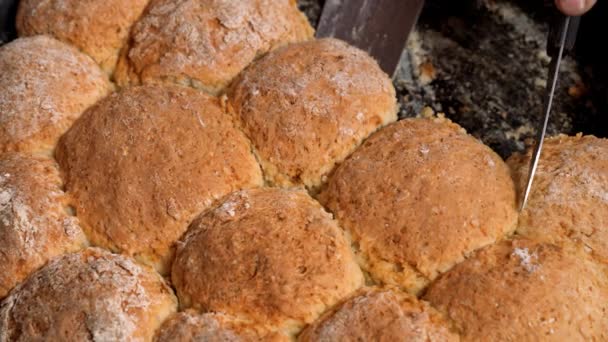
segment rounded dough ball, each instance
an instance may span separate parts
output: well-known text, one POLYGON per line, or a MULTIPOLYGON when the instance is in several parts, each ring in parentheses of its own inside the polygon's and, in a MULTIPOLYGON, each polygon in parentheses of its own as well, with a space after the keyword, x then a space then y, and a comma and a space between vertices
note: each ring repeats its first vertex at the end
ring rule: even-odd
POLYGON ((280 45, 311 38, 313 31, 304 15, 298 11, 295 0, 152 0, 141 19, 135 24, 132 32, 130 46, 124 50, 116 70, 115 77, 119 85, 124 86, 129 84, 152 83, 167 81, 188 85, 216 94, 220 92, 237 74, 259 56, 280 45))
POLYGON ((307 323, 311 323, 329 307, 347 296, 363 284, 363 275, 356 263, 348 242, 337 224, 323 208, 303 191, 265 188, 234 193, 228 196, 220 206, 205 213, 195 220, 179 245, 173 266, 172 279, 182 306, 206 311, 221 312, 272 327, 275 331, 280 329, 288 334, 294 334, 307 323))
POLYGON ((10 290, 35 270, 57 255, 69 252, 74 252, 86 246, 87 242, 76 218, 69 214, 66 197, 61 188, 61 182, 58 169, 54 161, 45 158, 29 156, 18 153, 5 153, 0 156, 0 295, 0 299, 6 296, 10 290))
POLYGON ((185 312, 181 312, 174 315, 163 324, 157 333, 154 342, 195 341, 222 342, 251 342, 255 341, 284 342, 293 341, 287 335, 275 332, 269 332, 262 329, 260 327, 251 325, 237 319, 221 313, 212 313, 198 314, 193 310, 186 310, 185 312))
POLYGON ((341 225, 352 235, 362 267, 378 282, 398 285, 416 294, 439 274, 446 271, 472 251, 501 239, 515 230, 517 215, 514 186, 506 165, 492 150, 464 132, 462 128, 444 119, 406 119, 384 128, 372 136, 335 171, 320 199, 336 216, 341 225))
POLYGON ((136 264, 126 256, 114 255, 101 249, 91 248, 78 253, 65 255, 55 259, 31 276, 5 299, 0 306, 0 341, 150 341, 155 331, 167 317, 177 310, 177 301, 171 290, 162 278, 151 269, 136 264))
MULTIPOLYGON (((518 233, 533 239, 554 243, 559 243, 570 240, 580 243, 591 251, 604 262, 608 262, 608 140, 589 136, 579 136, 573 137, 560 136, 546 139, 533 184, 529 200, 519 219, 518 233)), ((512 169, 518 192, 522 193, 527 181, 531 152, 524 155, 514 155, 507 161, 512 169)))
POLYGON ((0 152, 19 151, 50 155, 60 137, 82 113, 86 109, 110 92, 112 85, 93 60, 68 45, 46 36, 37 36, 28 38, 21 38, 0 47, 0 152))
POLYGON ((608 280, 605 266, 594 263, 589 256, 577 250, 521 239, 512 241, 507 241, 485 248, 438 279, 428 290, 424 298, 441 311, 447 313, 461 333, 464 341, 604 341, 608 339, 608 280))
POLYGON ((67 192, 72 196, 80 221, 93 244, 134 256, 144 263, 153 265, 163 274, 168 273, 173 256, 174 244, 186 230, 192 219, 216 200, 235 190, 248 187, 262 186, 263 182, 260 169, 243 134, 235 128, 218 99, 192 89, 174 85, 133 87, 111 95, 87 111, 62 138, 57 150, 57 160, 65 173, 67 192))
POLYGON ((364 52, 335 39, 323 39, 286 46, 269 54, 244 71, 229 92, 231 106, 243 129, 254 145, 268 181, 274 185, 286 186, 303 184, 310 189, 316 190, 336 165, 342 161, 371 133, 381 126, 396 120, 397 107, 394 88, 388 76, 381 70, 376 62, 364 52))
POLYGON ((298 341, 304 342, 311 341, 387 341, 425 341, 436 342, 459 341, 459 336, 453 332, 444 317, 432 308, 428 304, 395 289, 365 288, 356 295, 341 305, 328 312, 313 324, 305 329, 298 337, 298 341))
POLYGON ((149 0, 48 0, 44 1, 36 0, 21 0, 16 20, 17 31, 20 36, 30 36, 40 34, 46 34, 73 45, 93 58, 107 73, 111 74, 115 66, 122 47, 126 44, 131 26, 141 15, 149 0))

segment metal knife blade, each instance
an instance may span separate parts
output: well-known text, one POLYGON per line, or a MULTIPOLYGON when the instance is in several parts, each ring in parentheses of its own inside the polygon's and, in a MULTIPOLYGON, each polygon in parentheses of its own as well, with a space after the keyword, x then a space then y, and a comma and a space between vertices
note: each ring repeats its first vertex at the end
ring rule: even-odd
POLYGON ((326 0, 316 34, 317 38, 328 37, 334 37, 345 41, 367 52, 378 61, 382 69, 388 74, 392 76, 395 71, 409 35, 415 25, 424 4, 424 0, 326 0))
POLYGON ((549 54, 552 58, 549 68, 549 74, 544 103, 544 119, 538 133, 537 139, 530 163, 527 181, 520 208, 520 212, 525 208, 531 192, 534 178, 539 162, 542 151, 543 143, 546 133, 559 76, 560 67, 565 51, 573 48, 580 19, 580 17, 563 16, 559 23, 556 30, 552 30, 549 35, 549 40, 547 49, 549 54), (558 44, 552 44, 556 40, 558 44))

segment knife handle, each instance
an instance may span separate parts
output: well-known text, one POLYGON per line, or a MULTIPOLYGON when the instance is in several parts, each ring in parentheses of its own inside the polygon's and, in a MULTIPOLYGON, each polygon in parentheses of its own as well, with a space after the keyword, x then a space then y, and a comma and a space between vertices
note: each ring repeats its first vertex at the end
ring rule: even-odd
POLYGON ((555 10, 556 13, 553 16, 550 23, 547 47, 547 54, 550 56, 556 56, 560 48, 562 34, 564 29, 566 29, 566 39, 564 47, 564 52, 569 52, 573 50, 576 40, 580 24, 581 16, 576 16, 570 17, 569 25, 564 25, 564 23, 569 17, 555 10))

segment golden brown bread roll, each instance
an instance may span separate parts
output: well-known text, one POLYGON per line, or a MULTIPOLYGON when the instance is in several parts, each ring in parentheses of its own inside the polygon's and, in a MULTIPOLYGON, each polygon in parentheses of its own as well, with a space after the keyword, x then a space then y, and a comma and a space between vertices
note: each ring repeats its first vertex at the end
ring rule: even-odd
POLYGON ((396 289, 365 288, 341 305, 328 312, 313 324, 305 329, 297 340, 302 342, 323 341, 383 341, 387 342, 398 341, 445 342, 459 340, 459 336, 451 330, 449 324, 442 315, 425 303, 396 289))
POLYGON ((68 213, 67 200, 63 191, 58 169, 54 161, 41 157, 34 157, 18 153, 0 154, 0 299, 6 296, 11 289, 35 270, 57 255, 69 252, 74 252, 86 246, 87 242, 76 218, 68 213))
POLYGON ((515 230, 517 218, 514 187, 507 166, 493 151, 466 133, 462 128, 444 119, 406 119, 386 127, 373 135, 335 171, 320 199, 336 216, 341 225, 352 235, 360 262, 376 281, 398 285, 416 294, 439 274, 446 271, 472 251, 501 239, 515 230))
POLYGON ((363 284, 363 276, 355 261, 347 240, 338 226, 328 213, 302 190, 286 190, 267 188, 236 192, 226 197, 221 205, 203 214, 195 220, 178 246, 172 273, 172 278, 182 307, 229 314, 248 321, 267 325, 276 331, 294 334, 306 324, 312 322, 329 307, 347 296, 363 284))
POLYGON ((149 0, 49 0, 45 1, 35 0, 21 0, 19 4, 19 8, 16 19, 16 27, 20 36, 28 36, 40 34, 46 34, 73 45, 90 56, 110 75, 114 69, 121 49, 126 43, 131 26, 141 15, 149 0))
POLYGON ((292 341, 287 335, 276 332, 269 332, 256 326, 253 326, 233 317, 220 313, 212 313, 198 314, 193 310, 186 310, 186 311, 178 313, 169 318, 161 327, 158 331, 154 340, 156 342, 191 342, 195 341, 216 342, 251 342, 255 341, 284 342, 292 341))
POLYGON ((295 0, 242 0, 238 1, 216 0, 152 0, 141 19, 135 24, 131 36, 130 45, 121 56, 115 75, 117 82, 121 85, 169 81, 192 86, 215 94, 221 91, 236 75, 256 58, 270 50, 285 43, 309 39, 312 35, 313 31, 303 14, 299 12, 295 0))
MULTIPOLYGON (((594 255, 608 263, 608 140, 589 136, 579 136, 573 137, 559 136, 546 139, 527 206, 520 216, 518 233, 533 239, 554 243, 560 243, 567 240, 576 241, 592 251, 594 255)), ((522 194, 527 180, 531 153, 523 155, 514 155, 508 161, 513 173, 519 194, 522 194)))
POLYGON ((592 261, 589 255, 579 250, 521 239, 507 241, 485 248, 438 279, 429 289, 425 297, 435 307, 448 314, 462 334, 463 341, 606 341, 608 337, 608 282, 606 267, 592 261))
POLYGON ((153 265, 163 274, 168 273, 173 255, 173 245, 186 230, 192 219, 214 201, 235 190, 248 187, 262 186, 263 182, 260 169, 243 134, 234 127, 218 99, 193 89, 174 85, 133 87, 111 95, 87 111, 62 138, 57 150, 57 160, 65 173, 67 192, 73 197, 78 217, 93 244, 134 256, 144 263, 153 265))
POLYGON ((150 268, 138 265, 125 256, 115 255, 97 248, 91 248, 78 253, 65 255, 54 259, 41 269, 33 274, 21 285, 16 288, 0 305, 0 342, 15 341, 151 341, 155 331, 168 316, 176 311, 177 301, 171 290, 161 277, 150 268))
POLYGON ((81 114, 84 110, 106 95, 111 89, 110 82, 93 60, 72 47, 47 36, 38 36, 27 38, 21 38, 0 47, 0 152, 11 151, 29 152, 50 155, 60 137, 81 114))
POLYGON ((229 91, 230 103, 235 115, 240 121, 243 129, 253 143, 267 179, 271 184, 279 186, 304 185, 313 191, 318 188, 332 169, 357 147, 367 136, 381 126, 396 120, 397 109, 394 89, 390 79, 379 67, 377 63, 364 52, 335 39, 324 39, 290 45, 272 52, 252 65, 241 74, 229 91))

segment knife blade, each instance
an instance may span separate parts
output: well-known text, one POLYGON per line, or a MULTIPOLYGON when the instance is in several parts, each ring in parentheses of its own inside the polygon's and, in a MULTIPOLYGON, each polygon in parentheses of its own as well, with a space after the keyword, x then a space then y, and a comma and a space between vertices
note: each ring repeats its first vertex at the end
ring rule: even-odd
POLYGON ((326 0, 316 33, 317 38, 332 37, 343 40, 367 52, 376 59, 383 70, 392 77, 396 69, 407 40, 410 33, 413 29, 424 4, 424 0, 326 0))
POLYGON ((530 195, 535 174, 537 170, 540 158, 554 99, 558 81, 561 63, 565 52, 573 48, 576 38, 580 21, 580 17, 573 17, 560 15, 557 25, 551 27, 548 40, 547 51, 551 59, 549 67, 549 76, 544 101, 544 118, 540 127, 530 163, 528 176, 520 207, 520 211, 524 210, 530 195))

